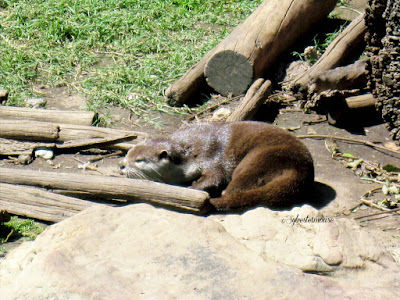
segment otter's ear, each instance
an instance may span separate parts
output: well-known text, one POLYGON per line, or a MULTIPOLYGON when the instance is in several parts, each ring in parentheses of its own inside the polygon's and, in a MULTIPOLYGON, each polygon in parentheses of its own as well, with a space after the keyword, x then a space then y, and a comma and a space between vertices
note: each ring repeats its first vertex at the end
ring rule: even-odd
POLYGON ((163 150, 159 153, 159 157, 160 161, 162 159, 169 158, 169 154, 168 154, 167 150, 163 150))

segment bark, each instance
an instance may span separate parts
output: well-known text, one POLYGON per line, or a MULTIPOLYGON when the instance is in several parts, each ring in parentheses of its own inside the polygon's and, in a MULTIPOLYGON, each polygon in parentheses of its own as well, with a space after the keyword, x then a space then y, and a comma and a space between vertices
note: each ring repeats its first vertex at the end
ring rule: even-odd
POLYGON ((346 103, 348 108, 351 109, 359 109, 369 107, 373 107, 376 105, 377 101, 377 99, 373 97, 373 95, 369 93, 369 94, 360 95, 346 98, 346 103))
POLYGON ((400 5, 399 1, 378 0, 370 0, 366 18, 366 23, 368 28, 368 32, 366 36, 367 44, 367 53, 370 58, 369 77, 369 85, 374 95, 378 100, 377 107, 383 119, 395 140, 400 140, 400 43, 400 5))
POLYGON ((328 105, 328 120, 331 125, 340 125, 357 124, 362 128, 367 117, 369 121, 377 120, 375 107, 378 100, 370 93, 367 94, 359 95, 355 96, 347 97, 346 98, 338 96, 331 99, 328 105))
POLYGON ((60 195, 38 188, 11 184, 0 183, 0 210, 5 210, 9 213, 30 218, 53 222, 58 222, 72 216, 86 208, 100 204, 71 197, 60 195))
POLYGON ((272 85, 270 80, 265 81, 261 78, 258 78, 252 85, 249 89, 244 97, 241 101, 240 104, 227 119, 228 122, 251 120, 253 116, 254 116, 265 101, 271 93, 272 89, 272 85))
POLYGON ((53 143, 30 142, 19 141, 15 140, 0 138, 0 155, 7 156, 12 156, 19 155, 23 154, 32 155, 33 150, 38 149, 55 149, 55 144, 53 143))
POLYGON ((74 124, 79 125, 92 125, 96 115, 94 112, 86 111, 70 111, 54 110, 38 109, 18 107, 0 106, 0 118, 9 119, 20 119, 38 121, 58 123, 74 124))
POLYGON ((85 149, 97 147, 102 148, 109 146, 111 147, 113 145, 119 142, 121 142, 125 140, 129 140, 133 138, 137 138, 135 134, 126 134, 126 135, 111 137, 100 138, 96 138, 80 140, 74 140, 66 142, 60 145, 56 145, 57 150, 58 149, 85 149))
POLYGON ((353 54, 354 49, 358 47, 364 40, 364 36, 366 32, 366 28, 364 20, 365 15, 362 14, 348 25, 343 32, 338 35, 327 48, 324 53, 312 67, 303 74, 299 75, 292 83, 293 86, 305 86, 314 78, 322 72, 331 69, 340 65, 347 60, 349 56, 353 54))
POLYGON ((261 77, 266 70, 274 64, 281 54, 294 44, 296 40, 314 26, 334 8, 336 0, 270 0, 264 2, 242 23, 235 28, 229 36, 213 49, 200 61, 190 69, 177 81, 167 89, 166 96, 171 105, 182 105, 198 92, 198 88, 204 84, 206 77, 208 84, 218 92, 225 96, 229 94, 238 95, 244 93, 250 85, 254 78, 261 77))
POLYGON ((44 141, 61 142, 69 142, 64 145, 58 145, 58 148, 70 148, 83 147, 91 145, 104 146, 116 149, 127 150, 134 146, 139 141, 149 136, 145 133, 139 132, 98 127, 70 124, 56 124, 36 121, 10 120, 0 120, 0 138, 8 138, 18 140, 44 142, 44 141), (122 140, 119 142, 113 142, 113 140, 122 140), (129 140, 129 142, 122 142, 125 140, 129 140), (135 142, 130 141, 135 139, 135 142))
POLYGON ((144 180, 101 176, 95 175, 85 175, 73 173, 62 173, 38 171, 4 168, 0 168, 0 182, 12 184, 18 184, 43 187, 55 189, 79 191, 89 193, 92 197, 106 200, 117 199, 126 200, 132 202, 146 202, 163 206, 196 213, 205 213, 208 209, 208 201, 209 197, 208 193, 201 191, 144 180))
POLYGON ((60 124, 60 130, 59 137, 58 141, 63 142, 74 140, 79 140, 99 138, 105 138, 115 136, 119 136, 130 135, 134 141, 128 142, 122 142, 114 144, 109 146, 111 148, 124 150, 128 150, 132 147, 139 141, 145 139, 149 135, 146 133, 134 131, 122 130, 109 128, 88 126, 75 125, 71 124, 60 124))
POLYGON ((59 133, 60 129, 58 125, 52 123, 38 122, 33 121, 9 120, 4 120, 0 119, 0 138, 11 138, 19 140, 40 141, 56 141, 59 137, 59 133))
POLYGON ((368 81, 367 76, 367 60, 359 60, 353 64, 343 67, 339 67, 322 72, 315 77, 312 81, 309 89, 310 93, 318 93, 322 91, 329 90, 343 90, 358 89, 362 89, 366 87, 368 81))

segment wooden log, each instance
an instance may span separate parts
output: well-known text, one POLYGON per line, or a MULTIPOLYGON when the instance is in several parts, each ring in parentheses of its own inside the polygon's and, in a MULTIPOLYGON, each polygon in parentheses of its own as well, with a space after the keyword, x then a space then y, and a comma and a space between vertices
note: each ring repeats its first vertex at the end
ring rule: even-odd
POLYGON ((309 89, 310 93, 319 93, 326 90, 340 90, 363 89, 367 86, 367 64, 368 60, 366 59, 364 60, 360 60, 354 63, 347 66, 339 67, 332 69, 319 73, 316 77, 311 80, 310 88, 309 89))
POLYGON ((4 106, 0 106, 0 118, 9 119, 18 119, 38 121, 46 122, 61 123, 81 125, 92 125, 96 115, 94 112, 88 111, 72 111, 54 110, 38 109, 19 107, 4 106))
POLYGON ((40 122, 30 121, 12 120, 0 119, 0 137, 5 138, 11 138, 19 140, 40 141, 56 141, 59 137, 59 131, 60 129, 58 125, 51 123, 40 122))
POLYGON ((196 93, 198 88, 204 84, 207 76, 207 83, 218 92, 226 96, 230 93, 237 95, 244 93, 253 80, 261 76, 276 60, 286 50, 300 37, 327 15, 335 6, 336 0, 269 0, 263 2, 246 20, 235 28, 230 35, 204 57, 166 90, 166 97, 171 105, 182 105, 196 93))
MULTIPOLYGON (((107 146, 113 145, 119 142, 121 142, 125 140, 129 140, 133 138, 137 138, 135 134, 126 134, 126 135, 110 137, 100 138, 96 138, 80 140, 72 140, 56 146, 57 149, 77 149, 75 148, 84 149, 92 148, 96 147, 101 148, 107 146)), ((130 146, 132 147, 131 143, 130 146)))
POLYGON ((347 106, 350 109, 357 109, 369 107, 375 107, 377 102, 377 99, 370 93, 367 94, 355 96, 345 98, 347 106))
POLYGON ((226 38, 208 60, 205 66, 205 77, 208 85, 221 94, 225 96, 229 94, 238 95, 244 93, 255 78, 261 77, 280 55, 286 51, 304 34, 327 15, 335 6, 336 0, 319 1, 299 0, 270 0, 264 2, 240 25, 226 38))
POLYGON ((87 192, 96 197, 104 199, 120 199, 135 202, 146 202, 172 208, 195 213, 206 213, 208 209, 208 201, 209 197, 208 193, 201 191, 144 180, 101 176, 95 175, 85 175, 73 173, 65 173, 49 172, 28 170, 5 168, 0 168, 0 182, 12 184, 19 184, 44 187, 54 189, 60 189, 87 192))
MULTIPOLYGON (((147 134, 141 132, 98 127, 70 124, 57 124, 35 121, 30 121, 26 122, 19 120, 6 120, 0 120, 0 137, 41 142, 45 141, 62 142, 70 142, 70 145, 66 145, 64 148, 78 147, 79 145, 100 144, 109 143, 113 140, 141 140, 147 137, 147 134), (73 143, 70 141, 76 141, 73 143)), ((129 142, 120 142, 109 145, 106 147, 115 149, 128 150, 137 143, 129 142)), ((57 148, 63 148, 61 145, 57 148)))
POLYGON ((123 130, 101 127, 85 126, 81 125, 65 124, 60 124, 60 130, 59 137, 58 141, 63 142, 75 140, 85 140, 99 138, 105 138, 114 136, 127 136, 129 135, 134 142, 121 142, 117 143, 107 146, 107 148, 123 150, 126 151, 133 147, 137 142, 142 140, 148 137, 148 134, 143 132, 123 130))
POLYGON ((295 78, 292 84, 294 86, 305 86, 314 78, 319 74, 324 71, 331 69, 340 65, 345 61, 357 46, 364 41, 364 36, 366 32, 366 28, 364 20, 365 14, 362 14, 351 22, 342 33, 339 34, 331 43, 319 59, 309 70, 295 78))
POLYGON ((30 142, 19 141, 15 140, 7 139, 0 138, 0 155, 5 156, 12 156, 21 155, 23 154, 32 155, 32 151, 36 149, 42 149, 40 148, 51 149, 55 149, 55 144, 53 143, 30 142))
POLYGON ((375 108, 376 107, 377 99, 370 93, 367 94, 354 96, 344 98, 338 97, 331 100, 328 106, 328 122, 332 125, 344 125, 348 123, 352 123, 357 122, 361 123, 362 118, 358 115, 362 114, 362 116, 364 119, 368 118, 368 121, 372 121, 377 118, 377 112, 375 108))
POLYGON ((10 184, 0 183, 0 210, 5 210, 12 214, 52 222, 58 222, 70 217, 87 208, 96 205, 101 205, 96 203, 71 197, 56 194, 39 188, 10 184))
POLYGON ((253 116, 254 116, 261 106, 269 96, 272 90, 272 85, 270 80, 265 81, 261 78, 258 78, 252 85, 249 89, 239 105, 228 118, 227 121, 230 122, 238 121, 251 120, 253 116))
POLYGON ((60 128, 59 138, 58 140, 63 142, 73 140, 82 139, 103 138, 112 136, 116 136, 131 135, 132 137, 136 136, 138 138, 142 139, 148 137, 148 134, 143 132, 124 130, 101 127, 86 126, 69 124, 59 124, 60 128))

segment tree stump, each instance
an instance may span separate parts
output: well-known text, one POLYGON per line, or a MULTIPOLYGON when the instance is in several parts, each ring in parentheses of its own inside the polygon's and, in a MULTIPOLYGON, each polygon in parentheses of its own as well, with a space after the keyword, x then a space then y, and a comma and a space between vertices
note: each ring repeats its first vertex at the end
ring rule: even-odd
POLYGON ((366 36, 367 44, 367 51, 370 58, 369 85, 374 96, 378 99, 377 106, 394 139, 400 141, 400 43, 400 5, 399 1, 376 0, 370 0, 368 10, 367 8, 366 23, 368 32, 366 36))

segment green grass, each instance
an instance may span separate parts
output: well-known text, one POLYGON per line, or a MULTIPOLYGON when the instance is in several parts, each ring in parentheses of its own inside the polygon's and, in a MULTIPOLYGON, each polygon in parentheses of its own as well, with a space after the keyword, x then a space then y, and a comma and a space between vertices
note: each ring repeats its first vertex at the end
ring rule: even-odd
POLYGON ((223 1, 219 0, 204 1, 200 0, 153 1, 131 0, 90 0, 86 1, 60 0, 40 0, 22 1, 0 0, 0 47, 2 55, 0 62, 0 88, 10 90, 8 105, 23 105, 24 99, 35 96, 35 87, 46 85, 52 87, 67 86, 71 92, 85 95, 89 109, 94 110, 111 104, 131 109, 135 112, 142 112, 151 109, 166 109, 163 98, 163 93, 167 87, 227 35, 232 28, 246 18, 262 1, 240 0, 223 1))
MULTIPOLYGON (((4 227, 5 226, 9 228, 13 231, 12 235, 19 235, 28 238, 29 240, 33 240, 34 239, 43 231, 43 227, 40 226, 36 224, 33 220, 29 219, 21 219, 15 216, 13 216, 10 221, 4 223, 4 227)), ((1 239, 0 237, 0 244, 7 242, 6 237, 2 237, 1 239)))

